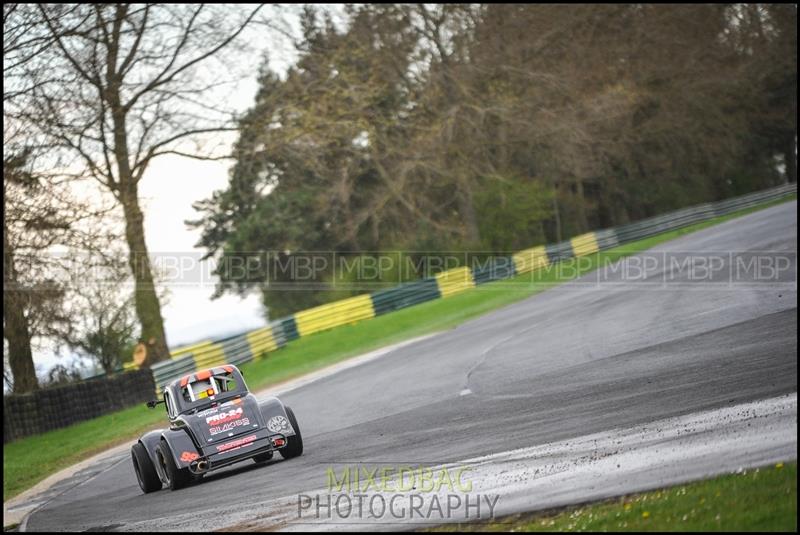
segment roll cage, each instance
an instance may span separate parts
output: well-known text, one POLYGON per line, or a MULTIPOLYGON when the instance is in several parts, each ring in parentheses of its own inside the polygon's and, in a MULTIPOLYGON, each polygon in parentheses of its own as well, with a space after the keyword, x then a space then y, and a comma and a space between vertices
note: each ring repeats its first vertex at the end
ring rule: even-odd
POLYGON ((241 373, 235 366, 227 365, 223 367, 204 370, 189 374, 169 384, 164 390, 164 399, 168 415, 172 418, 184 413, 198 410, 234 398, 243 396, 249 393, 241 373))

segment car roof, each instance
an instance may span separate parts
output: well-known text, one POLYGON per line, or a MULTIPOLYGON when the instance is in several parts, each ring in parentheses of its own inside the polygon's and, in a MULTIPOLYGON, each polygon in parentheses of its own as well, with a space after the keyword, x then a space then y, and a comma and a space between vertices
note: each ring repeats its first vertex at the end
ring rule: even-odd
POLYGON ((213 375, 218 375, 226 373, 232 373, 234 370, 239 371, 235 365, 225 364, 220 366, 198 371, 185 375, 182 377, 173 381, 169 384, 169 387, 175 387, 177 386, 182 387, 191 382, 206 379, 213 375))

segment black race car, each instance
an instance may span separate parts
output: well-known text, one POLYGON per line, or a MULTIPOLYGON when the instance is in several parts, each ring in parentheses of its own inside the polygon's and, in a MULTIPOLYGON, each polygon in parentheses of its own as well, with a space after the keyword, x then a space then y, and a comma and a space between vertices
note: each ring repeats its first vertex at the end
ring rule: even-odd
POLYGON ((292 410, 275 397, 259 400, 248 390, 241 373, 235 365, 224 365, 219 367, 192 373, 174 381, 165 387, 162 401, 147 402, 150 409, 164 402, 170 424, 169 428, 145 433, 132 448, 131 453, 134 470, 141 489, 146 493, 160 490, 164 484, 174 491, 213 470, 251 458, 257 463, 269 461, 277 449, 285 460, 299 456, 304 451, 300 430, 292 410))

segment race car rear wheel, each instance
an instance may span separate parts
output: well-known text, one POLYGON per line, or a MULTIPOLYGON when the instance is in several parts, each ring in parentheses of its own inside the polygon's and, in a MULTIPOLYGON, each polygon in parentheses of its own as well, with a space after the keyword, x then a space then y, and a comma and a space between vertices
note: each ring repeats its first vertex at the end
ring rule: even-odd
POLYGON ((162 489, 162 483, 157 474, 154 466, 145 448, 142 443, 138 442, 131 448, 131 454, 134 470, 140 487, 144 493, 149 493, 162 489))
POLYGON ((169 446, 163 438, 156 448, 156 455, 167 480, 166 483, 171 490, 177 490, 184 487, 191 479, 191 474, 187 468, 179 469, 176 465, 169 446))
POLYGON ((284 459, 290 459, 302 455, 303 451, 303 443, 300 429, 295 416, 291 408, 287 406, 285 408, 288 419, 295 432, 295 436, 287 437, 287 445, 279 450, 284 459))

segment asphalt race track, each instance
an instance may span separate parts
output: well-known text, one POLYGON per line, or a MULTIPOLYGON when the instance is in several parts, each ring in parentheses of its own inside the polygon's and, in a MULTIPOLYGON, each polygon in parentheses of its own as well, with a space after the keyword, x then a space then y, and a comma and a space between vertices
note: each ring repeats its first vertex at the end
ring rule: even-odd
POLYGON ((142 496, 127 455, 117 458, 89 479, 80 474, 26 519, 26 530, 147 529, 222 529, 234 521, 229 511, 245 511, 269 525, 269 516, 260 504, 326 486, 326 468, 354 463, 437 465, 601 432, 797 392, 797 287, 796 283, 797 203, 792 201, 674 240, 647 252, 657 262, 649 267, 646 280, 625 280, 619 273, 591 274, 360 365, 280 396, 294 409, 304 434, 305 455, 291 461, 275 460, 263 468, 247 462, 206 477, 204 481, 177 492, 164 491, 142 496), (696 282, 669 262, 685 253, 716 253, 721 262, 731 262, 729 252, 783 252, 791 264, 776 283, 743 275, 736 281, 696 282), (183 517, 179 525, 170 520, 177 515, 183 517))

